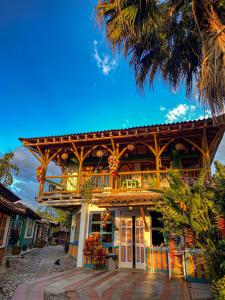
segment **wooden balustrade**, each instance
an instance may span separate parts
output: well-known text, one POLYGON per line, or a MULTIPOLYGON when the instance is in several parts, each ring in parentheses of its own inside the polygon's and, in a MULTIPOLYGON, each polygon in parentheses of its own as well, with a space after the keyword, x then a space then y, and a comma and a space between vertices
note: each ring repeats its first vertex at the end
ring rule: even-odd
MULTIPOLYGON (((123 172, 119 172, 116 177, 112 177, 109 173, 97 173, 89 174, 82 172, 80 179, 78 175, 72 175, 50 176, 46 176, 46 181, 45 179, 43 194, 75 193, 80 193, 84 189, 91 189, 95 193, 104 193, 134 191, 141 191, 148 190, 156 188, 165 187, 169 187, 168 180, 168 170, 161 170, 159 173, 160 182, 160 186, 158 186, 157 175, 157 171, 152 170, 150 171, 143 171, 123 172)), ((193 178, 197 178, 201 170, 202 169, 180 169, 182 170, 175 170, 180 173, 182 177, 193 178)))

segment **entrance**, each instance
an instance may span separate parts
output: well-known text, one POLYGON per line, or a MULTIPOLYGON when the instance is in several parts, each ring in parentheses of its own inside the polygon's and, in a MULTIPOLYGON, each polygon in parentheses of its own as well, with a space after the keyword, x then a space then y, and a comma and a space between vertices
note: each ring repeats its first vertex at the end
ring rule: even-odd
POLYGON ((140 217, 134 218, 136 217, 122 217, 120 224, 120 268, 137 268, 144 269, 146 268, 145 259, 145 252, 144 239, 145 229, 143 219, 140 217))

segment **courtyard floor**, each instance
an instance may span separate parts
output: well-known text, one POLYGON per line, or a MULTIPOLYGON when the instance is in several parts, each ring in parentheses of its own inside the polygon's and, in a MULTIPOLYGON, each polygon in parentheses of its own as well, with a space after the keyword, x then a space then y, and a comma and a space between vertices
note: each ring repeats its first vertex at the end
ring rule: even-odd
POLYGON ((0 300, 56 300, 71 299, 92 300, 96 299, 113 300, 143 299, 160 300, 190 300, 211 299, 208 285, 188 285, 185 281, 179 280, 169 280, 167 276, 162 274, 153 274, 142 271, 132 270, 121 270, 113 273, 108 272, 79 269, 75 268, 74 260, 64 255, 62 247, 48 247, 43 249, 35 250, 21 258, 14 261, 9 260, 11 265, 4 273, 0 273, 0 300), (54 263, 60 258, 60 265, 54 263))

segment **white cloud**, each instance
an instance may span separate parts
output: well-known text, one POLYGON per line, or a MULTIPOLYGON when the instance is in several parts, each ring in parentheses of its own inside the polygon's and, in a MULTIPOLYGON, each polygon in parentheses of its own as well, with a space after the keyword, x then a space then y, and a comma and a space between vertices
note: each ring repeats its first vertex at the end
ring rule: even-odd
POLYGON ((166 115, 166 121, 171 122, 181 121, 185 118, 186 118, 189 111, 191 111, 190 112, 194 110, 194 106, 189 106, 186 104, 179 104, 174 108, 168 111, 166 115))
POLYGON ((208 110, 202 111, 204 110, 200 107, 196 106, 192 104, 188 105, 189 104, 179 104, 173 108, 169 109, 165 115, 165 120, 170 123, 197 119, 202 119, 207 118, 211 116, 210 111, 208 110))
POLYGON ((102 74, 107 76, 109 73, 117 67, 117 63, 116 59, 115 59, 108 55, 104 54, 100 54, 99 50, 98 49, 98 41, 94 40, 93 45, 93 52, 94 50, 93 56, 97 64, 97 67, 101 70, 102 74))
POLYGON ((166 110, 167 109, 163 106, 160 106, 159 109, 161 112, 166 110))
MULTIPOLYGON (((38 193, 39 184, 37 180, 36 173, 36 169, 40 164, 34 157, 25 147, 19 147, 14 150, 14 161, 19 169, 19 174, 14 178, 14 182, 11 188, 21 199, 23 201, 27 204, 29 204, 33 206, 37 206, 37 201, 36 203, 35 198, 38 193)), ((48 167, 48 175, 55 175, 59 174, 59 169, 54 163, 50 163, 48 167)))

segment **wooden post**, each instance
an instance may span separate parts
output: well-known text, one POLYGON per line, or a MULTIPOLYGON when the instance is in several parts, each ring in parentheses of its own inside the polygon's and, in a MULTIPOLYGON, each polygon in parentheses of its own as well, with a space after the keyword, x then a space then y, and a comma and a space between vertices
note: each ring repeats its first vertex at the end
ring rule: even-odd
POLYGON ((140 207, 140 211, 145 225, 145 231, 148 232, 149 232, 149 228, 145 217, 144 208, 142 207, 140 207))
POLYGON ((154 134, 155 150, 156 167, 157 185, 157 188, 161 187, 160 186, 160 154, 158 142, 157 137, 155 132, 154 134))
POLYGON ((80 193, 82 184, 82 171, 83 159, 83 155, 84 149, 82 146, 79 158, 79 163, 78 178, 78 193, 80 193))
POLYGON ((204 125, 203 132, 202 142, 203 156, 203 167, 206 171, 208 176, 209 175, 210 177, 210 157, 208 145, 207 134, 206 128, 204 125))

